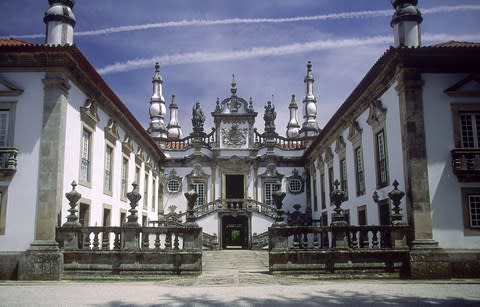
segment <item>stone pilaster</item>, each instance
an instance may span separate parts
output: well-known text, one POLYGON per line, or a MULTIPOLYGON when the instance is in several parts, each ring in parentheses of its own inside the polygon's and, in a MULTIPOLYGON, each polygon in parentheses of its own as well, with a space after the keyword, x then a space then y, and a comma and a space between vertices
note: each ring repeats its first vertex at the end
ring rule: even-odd
POLYGON ((62 73, 46 73, 45 79, 43 79, 44 89, 43 119, 40 143, 38 198, 37 202, 34 240, 19 265, 19 279, 31 279, 50 280, 61 279, 63 270, 63 254, 59 253, 58 245, 55 239, 55 229, 57 222, 57 214, 61 211, 63 184, 65 139, 66 127, 66 116, 68 93, 70 86, 68 81, 62 73))
POLYGON ((431 201, 429 196, 428 173, 426 149, 426 142, 422 93, 424 83, 419 72, 413 69, 405 68, 398 73, 398 84, 396 88, 399 96, 401 130, 404 167, 405 186, 408 221, 412 228, 412 232, 409 239, 411 245, 410 260, 410 277, 415 278, 445 278, 449 273, 448 256, 438 247, 438 243, 433 238, 431 201))
POLYGON ((399 74, 397 89, 399 97, 402 141, 406 193, 406 198, 409 224, 413 226, 413 239, 412 243, 414 247, 427 246, 425 247, 438 246, 437 242, 433 241, 430 197, 429 197, 428 174, 426 151, 426 147, 422 90, 424 82, 419 73, 412 69, 403 69, 399 74))

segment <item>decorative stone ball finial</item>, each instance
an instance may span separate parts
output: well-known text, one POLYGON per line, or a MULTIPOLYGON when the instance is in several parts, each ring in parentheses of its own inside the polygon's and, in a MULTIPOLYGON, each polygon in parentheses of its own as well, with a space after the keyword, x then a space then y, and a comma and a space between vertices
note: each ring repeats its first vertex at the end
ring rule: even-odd
POLYGON ((66 198, 70 201, 69 202, 70 209, 68 210, 70 213, 67 217, 67 222, 62 225, 64 226, 80 226, 80 223, 78 222, 78 218, 76 214, 79 211, 76 209, 77 203, 81 198, 81 194, 75 189, 77 185, 76 181, 72 181, 71 185, 73 189, 69 192, 65 194, 66 198))
POLYGON ((392 224, 396 225, 401 224, 403 223, 402 218, 401 210, 402 210, 400 206, 401 202, 401 200, 404 196, 405 194, 404 192, 399 190, 398 187, 399 184, 397 180, 394 180, 393 184, 394 188, 391 192, 388 193, 388 196, 392 201, 393 206, 392 211, 393 211, 392 218, 392 224))
POLYGON ((127 218, 127 225, 135 225, 135 226, 139 225, 138 222, 137 210, 135 209, 138 205, 138 201, 142 198, 140 194, 137 190, 137 186, 138 186, 136 182, 133 182, 132 185, 133 188, 131 192, 127 193, 127 197, 130 202, 131 209, 129 209, 130 214, 127 218))
POLYGON ((335 187, 330 196, 332 201, 335 206, 335 207, 334 211, 338 214, 340 214, 342 210, 341 207, 341 205, 345 199, 345 193, 341 190, 339 188, 340 183, 337 178, 333 183, 335 187))

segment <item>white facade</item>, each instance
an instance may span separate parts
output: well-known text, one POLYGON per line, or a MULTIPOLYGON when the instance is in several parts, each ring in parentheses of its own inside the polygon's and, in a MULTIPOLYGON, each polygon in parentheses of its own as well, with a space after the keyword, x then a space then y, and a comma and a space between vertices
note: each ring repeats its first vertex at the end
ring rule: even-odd
MULTIPOLYGON (((149 220, 157 220, 159 204, 159 194, 160 172, 158 161, 164 157, 158 148, 145 132, 138 129, 139 123, 119 111, 121 102, 110 100, 107 93, 101 101, 89 100, 93 98, 87 93, 86 86, 98 86, 91 83, 87 84, 74 79, 66 79, 61 72, 53 77, 34 64, 17 63, 24 66, 23 72, 11 72, 7 70, 0 71, 0 110, 8 113, 8 124, 6 149, 2 149, 2 161, 6 162, 4 151, 14 147, 18 151, 16 171, 12 172, 2 163, 3 170, 0 179, 0 190, 2 197, 0 211, 0 251, 26 251, 32 242, 37 239, 44 228, 50 232, 65 222, 70 207, 64 195, 72 189, 70 184, 74 181, 78 182, 77 191, 83 195, 78 205, 85 226, 119 226, 128 214, 130 207, 126 198, 121 196, 122 174, 122 158, 128 158, 128 191, 132 190, 131 183, 136 181, 136 166, 139 170, 138 192, 142 195, 138 208, 139 223, 147 224, 149 220), (39 204, 48 193, 53 193, 54 198, 62 201, 58 204, 54 204, 47 210, 52 210, 51 215, 52 225, 38 224, 39 204), (84 128, 90 132, 90 138, 88 146, 89 176, 88 181, 82 180, 81 167, 82 136, 84 128), (42 188, 52 186, 52 182, 40 181, 40 173, 59 167, 58 171, 62 179, 59 183, 62 189, 45 192, 42 188), (44 106, 52 97, 49 85, 53 82, 64 84, 57 89, 66 92, 66 101, 57 102, 54 112, 44 106), (58 111, 65 120, 57 128, 59 137, 46 135, 44 131, 45 121, 56 116, 58 111), (63 163, 59 163, 55 166, 40 161, 51 154, 52 149, 59 152, 63 163), (82 114, 90 101, 94 101, 91 107, 92 114, 99 115, 95 121, 87 122, 82 114), (108 171, 110 175, 106 175, 106 152, 107 146, 111 148, 112 158, 108 171), (128 134, 131 146, 130 151, 125 151, 124 141, 128 134), (105 189, 107 177, 111 184, 109 189, 105 189)), ((85 73, 86 67, 76 67, 85 73)))

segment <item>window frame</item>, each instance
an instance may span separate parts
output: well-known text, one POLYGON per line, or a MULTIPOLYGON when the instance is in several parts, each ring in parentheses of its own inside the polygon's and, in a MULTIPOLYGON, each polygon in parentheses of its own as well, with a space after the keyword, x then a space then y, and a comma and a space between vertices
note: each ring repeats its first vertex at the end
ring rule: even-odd
POLYGON ((114 159, 115 149, 113 145, 107 142, 106 142, 105 146, 104 159, 104 169, 103 188, 104 194, 111 196, 113 195, 113 185, 114 163, 114 159), (110 149, 110 159, 108 163, 107 161, 107 154, 110 149), (107 170, 107 166, 109 164, 110 168, 111 169, 107 170), (108 179, 109 184, 107 187, 107 177, 108 179), (106 173, 109 172, 109 174, 106 173))
POLYGON ((278 190, 280 189, 278 182, 274 181, 270 181, 268 180, 263 182, 263 202, 265 205, 274 207, 275 206, 273 197, 273 193, 278 190))
POLYGON ((453 125, 454 138, 455 148, 462 148, 462 141, 461 122, 460 117, 461 113, 480 113, 480 103, 452 103, 451 106, 452 119, 453 125))
POLYGON ((129 158, 125 155, 123 155, 122 158, 121 168, 121 172, 120 185, 121 185, 120 192, 120 196, 121 200, 125 201, 127 200, 128 186, 129 166, 129 158))
POLYGON ((197 198, 194 204, 195 207, 204 205, 205 203, 206 205, 206 188, 207 184, 206 181, 200 180, 193 180, 190 185, 197 194, 197 198), (200 193, 199 187, 202 186, 203 186, 202 190, 200 193))
POLYGON ((377 189, 385 187, 389 185, 389 167, 388 156, 387 141, 386 132, 384 128, 382 128, 375 132, 374 137, 375 135, 375 157, 376 173, 376 177, 377 189), (380 149, 379 136, 382 135, 382 145, 380 149), (381 151, 383 151, 384 160, 380 160, 381 151), (382 172, 382 165, 384 170, 384 175, 382 172))
POLYGON ((93 143, 94 130, 86 125, 82 124, 81 134, 80 141, 80 156, 79 179, 79 184, 91 188, 92 186, 92 169, 93 161, 92 157, 94 142, 93 143), (85 141, 84 143, 85 137, 85 133, 89 134, 88 135, 88 146, 86 154, 88 155, 86 160, 88 164, 84 171, 84 167, 85 141), (86 179, 84 176, 84 172, 86 172, 86 179))
POLYGON ((474 188, 461 188, 461 193, 462 203, 461 201, 462 209, 463 222, 464 234, 466 236, 480 236, 480 225, 476 227, 471 227, 471 212, 470 208, 469 197, 473 195, 477 195, 480 196, 480 187, 474 188))
POLYGON ((356 185, 356 192, 357 196, 361 196, 366 194, 365 177, 365 173, 363 157, 363 151, 362 146, 358 146, 354 148, 354 161, 356 185))
POLYGON ((10 101, 5 101, 7 102, 2 101, 1 103, 0 101, 0 111, 4 111, 8 113, 7 125, 6 144, 3 146, 8 147, 12 147, 14 143, 15 122, 16 114, 16 102, 10 101))
POLYGON ((344 157, 339 161, 340 181, 341 185, 341 189, 344 193, 344 201, 347 201, 348 199, 349 194, 348 187, 348 181, 347 166, 347 162, 345 157, 344 157))

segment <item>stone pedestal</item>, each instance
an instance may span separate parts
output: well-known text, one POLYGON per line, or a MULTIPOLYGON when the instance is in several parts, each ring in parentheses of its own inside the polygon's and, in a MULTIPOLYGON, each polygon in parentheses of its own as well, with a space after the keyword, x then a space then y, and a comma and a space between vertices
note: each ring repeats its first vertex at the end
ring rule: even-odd
POLYGON ((413 247, 410 252, 409 258, 410 274, 410 278, 415 279, 438 279, 449 278, 451 277, 450 268, 449 258, 448 253, 439 248, 417 248, 413 247))
POLYGON ((63 266, 64 262, 63 255, 58 248, 58 244, 54 241, 34 241, 29 248, 21 258, 19 263, 18 276, 18 280, 61 280, 63 276, 63 266))

